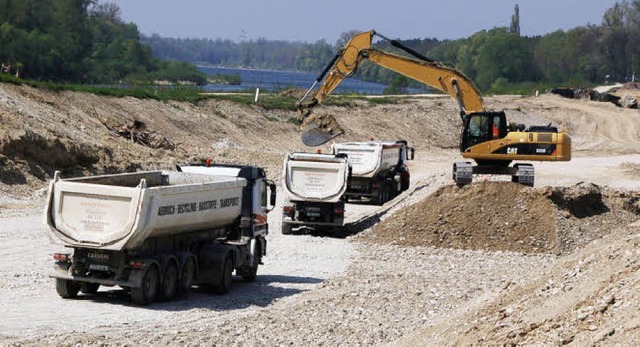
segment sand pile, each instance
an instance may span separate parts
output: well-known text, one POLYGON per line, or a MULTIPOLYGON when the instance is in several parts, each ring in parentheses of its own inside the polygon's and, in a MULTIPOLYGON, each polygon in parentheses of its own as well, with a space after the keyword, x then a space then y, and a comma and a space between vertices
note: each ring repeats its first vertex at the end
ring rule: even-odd
POLYGON ((373 229, 372 233, 363 238, 367 241, 412 246, 430 246, 462 249, 560 254, 569 252, 609 233, 611 229, 635 221, 640 213, 639 193, 621 192, 591 184, 581 183, 571 187, 551 187, 534 189, 510 182, 480 182, 461 188, 454 186, 444 186, 430 196, 385 220, 373 229))

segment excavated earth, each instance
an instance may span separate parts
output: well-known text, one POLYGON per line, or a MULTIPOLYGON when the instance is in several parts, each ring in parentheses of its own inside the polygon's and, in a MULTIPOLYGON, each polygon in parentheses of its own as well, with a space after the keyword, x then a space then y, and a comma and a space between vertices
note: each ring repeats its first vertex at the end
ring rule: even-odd
POLYGON ((41 214, 47 182, 58 169, 65 177, 151 169, 171 169, 175 164, 212 158, 216 162, 244 163, 262 166, 277 183, 281 180, 282 161, 287 151, 306 150, 291 119, 295 112, 277 111, 212 99, 195 104, 97 96, 74 92, 55 92, 0 83, 0 243, 0 307, 4 308, 0 328, 0 346, 50 345, 224 345, 479 345, 512 344, 640 345, 640 111, 620 108, 614 105, 545 95, 538 97, 501 96, 485 98, 489 109, 505 110, 509 121, 530 125, 550 123, 572 134, 574 160, 566 163, 536 163, 536 185, 533 189, 491 178, 462 188, 451 185, 451 162, 458 159, 459 119, 456 103, 447 97, 415 97, 384 105, 356 99, 347 106, 322 106, 317 116, 334 115, 347 133, 339 141, 407 139, 417 150, 416 160, 410 163, 412 182, 411 189, 383 206, 346 204, 347 226, 335 237, 319 235, 281 235, 279 228, 282 193, 277 207, 270 215, 269 251, 255 284, 234 280, 231 293, 219 297, 197 288, 185 298, 139 307, 131 304, 127 294, 116 288, 102 288, 95 296, 83 295, 77 300, 59 299, 48 276, 55 248, 46 239, 41 214), (109 129, 136 121, 143 121, 149 130, 177 144, 177 150, 151 149, 114 135, 109 129))
POLYGON ((394 244, 404 246, 431 246, 445 248, 533 253, 567 254, 614 230, 621 225, 631 224, 640 218, 640 194, 633 192, 618 191, 583 182, 570 187, 529 188, 512 182, 494 182, 486 181, 459 188, 454 185, 444 186, 423 200, 393 215, 374 227, 372 232, 362 239, 382 244, 394 244))

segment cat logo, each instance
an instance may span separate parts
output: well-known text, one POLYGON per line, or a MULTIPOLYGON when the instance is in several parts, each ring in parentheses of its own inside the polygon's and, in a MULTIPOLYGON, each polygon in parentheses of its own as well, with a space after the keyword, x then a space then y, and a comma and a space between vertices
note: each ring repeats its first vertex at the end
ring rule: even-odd
POLYGON ((511 154, 516 155, 518 150, 518 148, 516 147, 507 147, 507 154, 511 154))

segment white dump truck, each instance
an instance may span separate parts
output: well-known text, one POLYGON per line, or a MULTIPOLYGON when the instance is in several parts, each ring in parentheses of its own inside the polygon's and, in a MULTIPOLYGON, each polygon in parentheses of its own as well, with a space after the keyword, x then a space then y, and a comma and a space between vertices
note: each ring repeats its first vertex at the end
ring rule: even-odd
POLYGON ((55 264, 53 276, 58 294, 64 298, 75 298, 79 292, 95 293, 100 286, 119 286, 130 291, 133 303, 146 304, 156 300, 169 300, 189 290, 193 284, 207 285, 219 294, 229 291, 233 271, 247 281, 254 281, 262 257, 266 254, 267 214, 275 203, 275 185, 267 179, 263 169, 250 166, 216 165, 186 165, 176 167, 177 171, 154 171, 62 179, 57 171, 50 184, 44 218, 51 242, 65 246, 70 252, 54 253, 55 264))
POLYGON ((293 227, 307 226, 318 230, 323 230, 342 226, 344 222, 345 202, 344 194, 347 188, 347 183, 350 172, 350 166, 345 155, 298 153, 287 154, 284 163, 284 187, 287 194, 287 198, 283 205, 282 234, 291 234, 293 227))
POLYGON ((370 201, 380 205, 392 199, 397 195, 409 188, 410 176, 407 160, 414 159, 415 148, 409 147, 405 139, 392 142, 377 141, 361 142, 338 143, 332 145, 332 152, 336 155, 346 155, 352 168, 352 173, 349 179, 346 194, 347 199, 357 199, 366 198, 370 201))

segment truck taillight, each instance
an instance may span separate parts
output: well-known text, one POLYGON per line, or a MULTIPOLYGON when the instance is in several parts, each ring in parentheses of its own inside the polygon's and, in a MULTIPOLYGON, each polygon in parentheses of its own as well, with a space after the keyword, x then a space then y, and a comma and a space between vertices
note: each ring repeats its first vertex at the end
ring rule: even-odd
POLYGON ((334 211, 336 215, 340 215, 344 214, 344 210, 342 209, 335 209, 334 211))
POLYGON ((129 264, 130 267, 136 269, 140 269, 144 267, 144 263, 141 261, 130 261, 129 264))
POLYGON ((293 206, 283 206, 283 212, 289 214, 293 213, 293 206))
POLYGON ((59 261, 68 261, 69 259, 70 254, 56 253, 54 253, 53 256, 54 260, 59 261))

